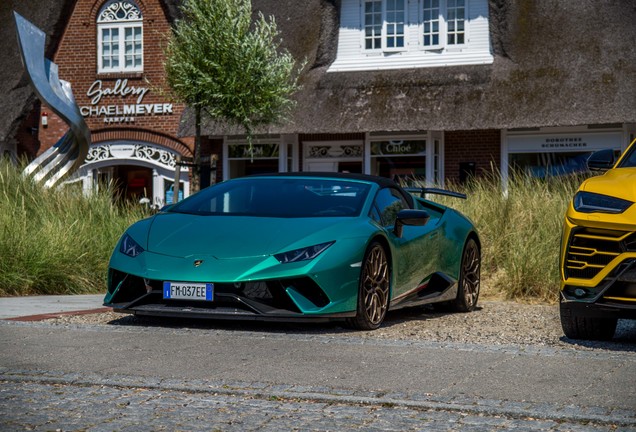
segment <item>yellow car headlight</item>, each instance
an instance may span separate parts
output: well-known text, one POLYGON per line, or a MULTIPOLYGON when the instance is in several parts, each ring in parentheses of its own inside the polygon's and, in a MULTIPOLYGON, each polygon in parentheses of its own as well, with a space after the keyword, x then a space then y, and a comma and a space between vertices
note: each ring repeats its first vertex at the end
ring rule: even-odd
POLYGON ((618 214, 622 213, 630 207, 633 203, 633 202, 610 196, 588 192, 581 191, 576 194, 574 198, 573 204, 576 211, 584 213, 607 213, 618 214))

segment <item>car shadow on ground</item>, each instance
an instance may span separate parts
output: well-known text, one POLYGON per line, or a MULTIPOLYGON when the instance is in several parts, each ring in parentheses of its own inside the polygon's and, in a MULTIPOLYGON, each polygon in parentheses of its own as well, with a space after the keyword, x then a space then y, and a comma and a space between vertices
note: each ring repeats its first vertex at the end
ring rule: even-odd
MULTIPOLYGON (((350 333, 354 337, 359 331, 348 327, 343 320, 307 322, 294 322, 239 319, 235 320, 179 318, 126 315, 113 320, 107 324, 122 326, 136 326, 178 328, 261 332, 298 333, 318 334, 325 333, 350 333)), ((411 307, 388 312, 384 321, 379 329, 402 325, 407 322, 435 320, 454 313, 437 308, 430 305, 411 307)), ((483 308, 478 306, 474 311, 479 311, 483 308)))
POLYGON ((589 348, 601 349, 622 352, 636 352, 636 320, 619 320, 614 337, 611 341, 595 341, 570 339, 564 336, 560 338, 560 341, 566 344, 574 346, 589 348))

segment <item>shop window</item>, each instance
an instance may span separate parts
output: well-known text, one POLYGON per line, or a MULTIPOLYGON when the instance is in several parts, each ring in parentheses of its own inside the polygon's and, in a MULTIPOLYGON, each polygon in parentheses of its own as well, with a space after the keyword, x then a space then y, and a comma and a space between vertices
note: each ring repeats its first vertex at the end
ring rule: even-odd
POLYGON ((97 19, 98 41, 98 73, 143 72, 143 25, 141 11, 135 3, 129 0, 108 1, 103 7, 97 19))
POLYGON ((246 143, 229 143, 227 149, 228 155, 229 174, 228 178, 236 178, 251 175, 275 173, 279 172, 279 156, 280 154, 278 142, 266 142, 253 145, 250 153, 250 146, 246 143))
POLYGON ((359 141, 314 141, 304 143, 304 171, 313 172, 334 172, 357 173, 362 173, 363 142, 359 141))
POLYGON ((382 141, 372 141, 371 146, 371 174, 389 178, 404 186, 413 186, 426 183, 426 140, 384 140, 382 141))
POLYGON ((509 165, 513 176, 521 174, 540 178, 586 172, 587 168, 586 164, 591 152, 546 152, 544 153, 532 153, 510 154, 509 165))

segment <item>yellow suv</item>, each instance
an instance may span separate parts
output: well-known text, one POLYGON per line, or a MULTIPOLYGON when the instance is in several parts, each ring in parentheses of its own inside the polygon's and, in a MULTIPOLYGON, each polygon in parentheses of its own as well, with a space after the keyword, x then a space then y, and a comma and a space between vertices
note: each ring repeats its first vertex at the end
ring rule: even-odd
POLYGON ((613 336, 619 318, 636 319, 636 204, 636 141, 635 139, 616 163, 613 150, 603 150, 592 154, 588 160, 588 167, 592 170, 608 170, 602 175, 590 178, 582 183, 566 213, 561 248, 561 281, 560 314, 563 331, 568 338, 579 339, 610 340, 613 336))

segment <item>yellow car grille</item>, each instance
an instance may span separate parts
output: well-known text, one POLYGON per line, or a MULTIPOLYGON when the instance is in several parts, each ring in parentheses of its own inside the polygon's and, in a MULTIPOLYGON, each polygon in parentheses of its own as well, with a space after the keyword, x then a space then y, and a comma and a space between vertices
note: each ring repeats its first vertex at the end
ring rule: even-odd
POLYGON ((582 228, 572 232, 568 246, 565 265, 566 277, 569 278, 592 279, 613 260, 621 254, 625 252, 636 250, 636 233, 625 232, 621 231, 582 228))

